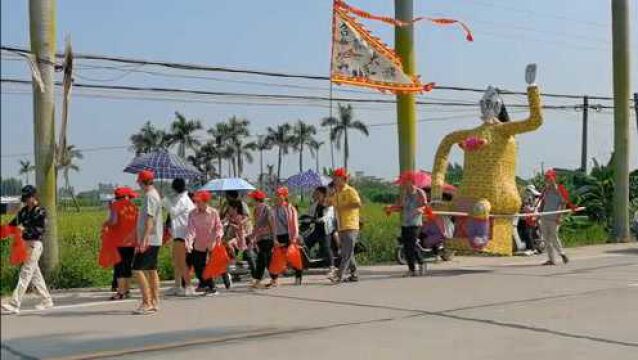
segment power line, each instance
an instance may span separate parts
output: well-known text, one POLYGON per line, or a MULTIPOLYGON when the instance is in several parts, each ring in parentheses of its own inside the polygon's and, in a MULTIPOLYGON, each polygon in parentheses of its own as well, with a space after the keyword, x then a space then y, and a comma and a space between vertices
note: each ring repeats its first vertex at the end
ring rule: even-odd
MULTIPOLYGON (((145 65, 156 66, 174 69, 197 71, 219 72, 226 73, 252 75, 281 78, 329 81, 330 76, 310 75, 298 74, 268 71, 262 71, 236 68, 218 67, 185 63, 171 62, 139 59, 78 53, 74 55, 74 59, 80 59, 106 61, 127 64, 145 65)), ((454 86, 436 86, 435 88, 439 90, 460 91, 478 92, 483 93, 484 89, 473 88, 454 86)), ((546 97, 581 99, 583 95, 543 93, 541 94, 546 97)), ((29 54, 31 53, 28 49, 9 46, 0 46, 1 50, 17 53, 24 53, 29 54)), ((512 91, 504 89, 500 90, 503 94, 522 95, 526 95, 526 92, 512 91)), ((593 100, 613 100, 613 97, 599 96, 587 96, 593 100)), ((55 57, 62 58, 64 54, 58 53, 55 57)))
MULTIPOLYGON (((119 85, 98 85, 92 84, 74 83, 74 87, 79 88, 93 89, 112 90, 136 92, 140 91, 145 92, 169 94, 181 94, 233 98, 267 99, 276 100, 288 100, 292 101, 299 100, 304 101, 308 100, 315 101, 334 101, 346 103, 390 104, 395 104, 397 100, 360 98, 333 98, 322 96, 275 94, 225 92, 175 88, 153 87, 142 87, 119 85)), ((427 101, 416 101, 417 105, 428 106, 476 107, 475 103, 461 102, 427 101)), ((7 78, 0 78, 1 83, 32 85, 30 80, 7 78)), ((543 105, 543 109, 577 109, 579 105, 543 105)), ((527 108, 528 104, 507 104, 511 108, 527 108)), ((596 105, 598 108, 605 109, 613 108, 612 106, 600 105, 596 105)), ((61 82, 56 82, 55 86, 62 86, 61 82)))

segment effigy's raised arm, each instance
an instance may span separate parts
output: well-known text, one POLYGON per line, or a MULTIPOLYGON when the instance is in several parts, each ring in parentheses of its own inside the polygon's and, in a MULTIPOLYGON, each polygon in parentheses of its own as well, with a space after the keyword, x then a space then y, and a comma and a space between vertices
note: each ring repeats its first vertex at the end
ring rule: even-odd
POLYGON ((469 135, 469 131, 456 131, 445 136, 439 145, 435 156, 432 176, 431 201, 438 201, 442 200, 443 189, 447 170, 448 159, 452 146, 463 141, 469 135))
POLYGON ((540 96, 540 91, 538 86, 533 85, 528 87, 528 98, 530 115, 527 119, 519 121, 514 121, 500 124, 499 126, 500 130, 512 135, 533 131, 539 128, 543 124, 542 110, 541 112, 542 106, 540 96))

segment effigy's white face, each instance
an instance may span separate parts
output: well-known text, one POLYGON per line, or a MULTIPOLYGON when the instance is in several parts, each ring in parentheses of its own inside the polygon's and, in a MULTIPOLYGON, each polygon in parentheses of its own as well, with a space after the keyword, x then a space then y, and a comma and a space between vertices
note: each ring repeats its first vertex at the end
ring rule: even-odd
POLYGON ((481 112, 481 119, 487 123, 491 123, 498 122, 497 118, 503 106, 503 102, 498 93, 496 88, 489 86, 486 90, 480 102, 481 112))

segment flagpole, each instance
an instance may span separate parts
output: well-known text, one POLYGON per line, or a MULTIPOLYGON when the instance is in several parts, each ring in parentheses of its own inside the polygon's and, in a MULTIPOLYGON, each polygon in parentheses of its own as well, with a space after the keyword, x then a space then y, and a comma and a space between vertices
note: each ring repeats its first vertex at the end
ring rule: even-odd
MULTIPOLYGON (((405 94, 401 95, 397 95, 397 112, 400 172, 416 169, 417 132, 416 106, 414 94, 405 94)), ((395 46, 397 55, 401 58, 403 69, 406 75, 411 76, 415 74, 416 61, 413 47, 414 37, 413 24, 405 26, 399 26, 395 27, 395 46)), ((395 0, 395 18, 402 21, 409 22, 413 19, 413 0, 395 0)))

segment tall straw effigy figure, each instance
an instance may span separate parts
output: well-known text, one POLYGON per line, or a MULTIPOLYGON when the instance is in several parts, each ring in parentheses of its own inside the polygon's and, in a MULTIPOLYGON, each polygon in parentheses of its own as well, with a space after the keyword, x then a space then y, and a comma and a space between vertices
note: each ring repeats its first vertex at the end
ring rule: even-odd
POLYGON ((457 218, 457 229, 454 239, 450 240, 449 246, 458 249, 469 249, 473 242, 466 239, 472 236, 472 225, 484 221, 487 233, 481 234, 487 243, 481 249, 489 253, 504 255, 512 255, 512 217, 489 217, 490 213, 496 215, 512 215, 517 213, 522 205, 516 182, 517 152, 516 135, 538 129, 543 122, 539 89, 534 83, 535 73, 535 65, 530 65, 527 70, 526 79, 529 86, 527 90, 530 114, 526 120, 518 121, 510 121, 502 99, 495 88, 489 86, 480 102, 483 124, 473 129, 456 131, 447 135, 441 142, 435 155, 432 185, 432 201, 437 204, 442 198, 442 191, 446 173, 449 153, 454 145, 459 145, 464 152, 464 175, 452 203, 436 205, 435 209, 469 213, 468 217, 457 218))

